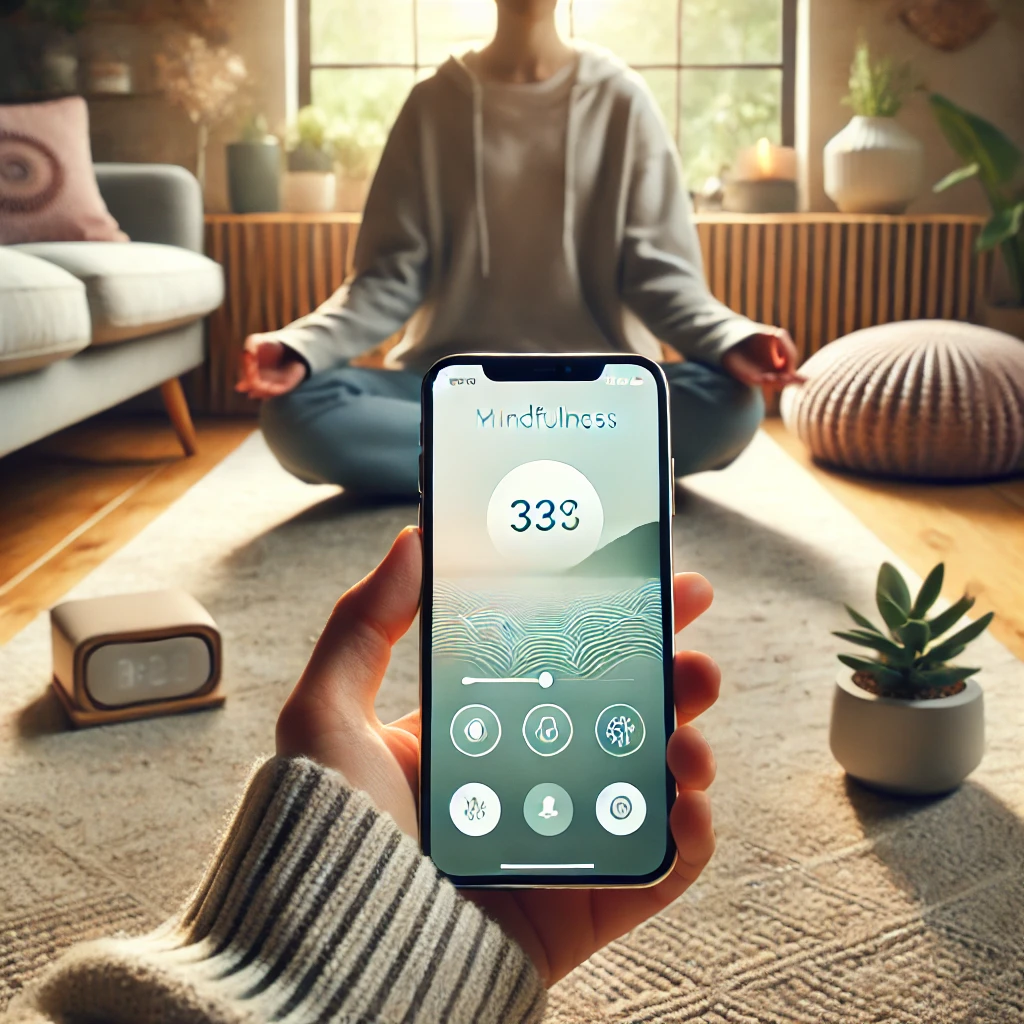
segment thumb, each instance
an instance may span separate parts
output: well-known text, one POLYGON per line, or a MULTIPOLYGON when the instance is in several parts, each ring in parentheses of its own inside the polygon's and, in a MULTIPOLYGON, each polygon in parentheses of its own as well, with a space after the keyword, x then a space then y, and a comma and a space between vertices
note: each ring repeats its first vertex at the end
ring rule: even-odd
POLYGON ((422 546, 419 530, 408 526, 399 535, 386 557, 370 574, 351 588, 339 599, 290 701, 311 702, 325 708, 358 711, 372 722, 374 700, 390 659, 391 648, 410 627, 418 611, 422 573, 422 546))

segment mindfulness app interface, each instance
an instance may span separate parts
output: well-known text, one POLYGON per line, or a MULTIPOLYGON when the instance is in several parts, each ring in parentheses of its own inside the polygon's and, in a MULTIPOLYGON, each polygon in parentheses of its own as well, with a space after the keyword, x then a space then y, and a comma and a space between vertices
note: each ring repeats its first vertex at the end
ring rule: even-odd
POLYGON ((610 364, 596 381, 501 382, 489 380, 479 366, 445 367, 433 384, 434 426, 433 476, 434 568, 432 627, 430 853, 442 871, 457 876, 548 874, 582 880, 591 875, 641 876, 656 871, 665 857, 667 835, 663 610, 659 513, 659 404, 654 375, 640 365, 610 364))

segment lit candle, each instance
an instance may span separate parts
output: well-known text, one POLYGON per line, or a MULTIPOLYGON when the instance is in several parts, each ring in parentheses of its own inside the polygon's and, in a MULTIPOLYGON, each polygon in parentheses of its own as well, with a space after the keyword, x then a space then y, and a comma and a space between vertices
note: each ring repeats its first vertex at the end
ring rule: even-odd
POLYGON ((762 138, 756 145, 739 150, 731 176, 732 180, 780 180, 795 181, 797 177, 796 152, 794 148, 774 145, 766 138, 762 138))
POLYGON ((795 211, 797 207, 796 179, 797 175, 796 153, 794 148, 773 145, 767 138, 762 138, 756 145, 742 149, 737 155, 733 169, 723 190, 723 209, 732 212, 766 213, 795 211))

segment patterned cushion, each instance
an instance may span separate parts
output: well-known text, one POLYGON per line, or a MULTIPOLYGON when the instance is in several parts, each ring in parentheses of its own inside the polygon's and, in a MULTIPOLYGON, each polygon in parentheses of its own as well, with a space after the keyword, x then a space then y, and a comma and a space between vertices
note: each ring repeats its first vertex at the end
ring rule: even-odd
POLYGON ((50 102, 5 106, 0 105, 0 244, 36 241, 78 240, 101 241, 127 241, 100 196, 92 164, 86 103, 80 96, 50 102))
POLYGON ((882 325, 859 331, 826 346, 801 367, 809 382, 787 388, 782 400, 782 415, 787 427, 802 439, 816 459, 842 468, 885 476, 938 479, 974 479, 1007 475, 1024 467, 1024 342, 988 328, 950 321, 909 321, 882 325))

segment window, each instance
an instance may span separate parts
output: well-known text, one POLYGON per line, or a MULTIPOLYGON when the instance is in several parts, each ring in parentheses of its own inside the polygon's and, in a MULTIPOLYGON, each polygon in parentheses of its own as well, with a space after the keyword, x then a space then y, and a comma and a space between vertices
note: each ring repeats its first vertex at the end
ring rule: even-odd
MULTIPOLYGON (((680 149, 689 184, 695 189, 730 162, 738 149, 763 137, 789 145, 793 144, 796 13, 795 0, 563 0, 557 10, 563 33, 609 47, 644 76, 680 149)), ((489 38, 496 18, 494 0, 300 0, 300 100, 318 104, 353 130, 365 125, 367 137, 387 131, 412 83, 431 72, 450 52, 464 52, 489 38)))

